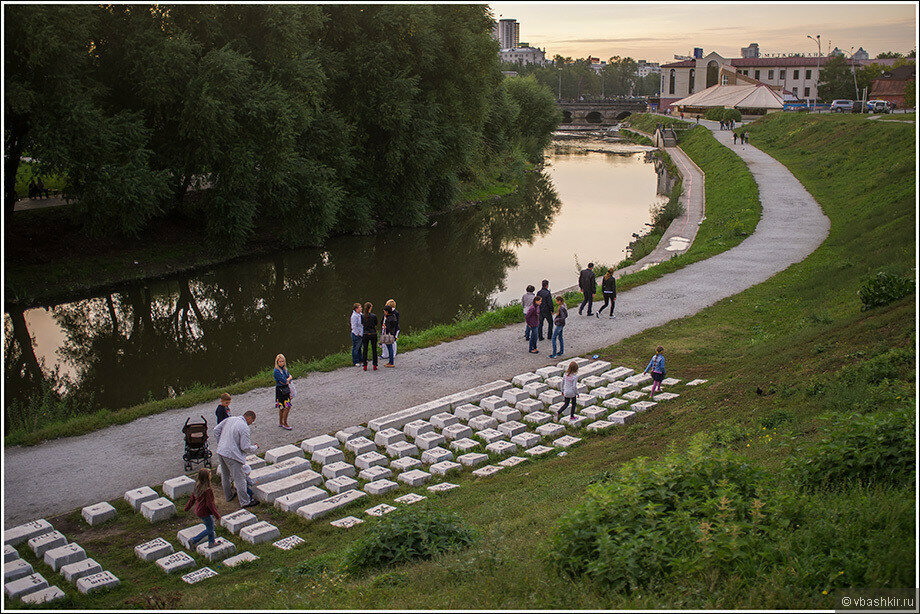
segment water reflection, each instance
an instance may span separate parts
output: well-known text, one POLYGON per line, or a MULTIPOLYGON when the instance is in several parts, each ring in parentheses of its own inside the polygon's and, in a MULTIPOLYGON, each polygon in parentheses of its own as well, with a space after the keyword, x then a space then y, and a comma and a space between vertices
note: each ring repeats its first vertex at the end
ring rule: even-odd
POLYGON ((186 390, 196 384, 217 385, 244 378, 270 366, 279 350, 291 359, 306 360, 342 350, 349 344, 348 317, 352 302, 369 300, 379 307, 389 298, 397 299, 405 332, 452 320, 460 309, 482 310, 520 297, 523 287, 546 275, 555 289, 575 284, 575 256, 613 263, 635 231, 648 220, 650 206, 656 204, 657 178, 641 153, 617 154, 550 152, 546 171, 531 174, 516 193, 482 206, 441 215, 428 228, 392 229, 373 237, 344 237, 330 241, 324 250, 307 249, 250 259, 162 281, 142 282, 78 301, 24 311, 13 307, 5 315, 5 372, 7 417, 38 397, 44 382, 67 394, 79 405, 116 408, 186 390), (567 204, 564 210, 557 188, 561 190, 567 204))

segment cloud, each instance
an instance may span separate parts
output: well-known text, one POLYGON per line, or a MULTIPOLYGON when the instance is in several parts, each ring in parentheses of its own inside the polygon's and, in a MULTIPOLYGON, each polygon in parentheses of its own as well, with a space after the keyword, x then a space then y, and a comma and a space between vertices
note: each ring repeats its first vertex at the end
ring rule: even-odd
POLYGON ((621 44, 625 43, 658 42, 672 41, 675 37, 620 37, 618 38, 584 38, 562 39, 545 39, 549 42, 564 44, 621 44))

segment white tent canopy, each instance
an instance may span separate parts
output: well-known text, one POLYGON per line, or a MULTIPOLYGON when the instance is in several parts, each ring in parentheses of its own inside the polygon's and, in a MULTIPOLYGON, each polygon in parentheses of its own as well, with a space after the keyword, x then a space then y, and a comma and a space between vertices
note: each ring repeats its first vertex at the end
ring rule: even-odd
POLYGON ((765 85, 745 84, 747 85, 714 85, 704 90, 672 103, 672 106, 683 107, 719 107, 745 109, 783 109, 783 101, 780 95, 765 85))

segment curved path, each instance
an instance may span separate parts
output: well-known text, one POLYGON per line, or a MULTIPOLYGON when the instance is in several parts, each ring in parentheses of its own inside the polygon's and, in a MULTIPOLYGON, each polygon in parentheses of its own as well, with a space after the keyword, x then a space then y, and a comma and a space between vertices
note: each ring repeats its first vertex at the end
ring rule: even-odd
MULTIPOLYGON (((765 280, 812 253, 826 238, 830 224, 817 203, 785 167, 751 145, 734 146, 730 144, 731 131, 713 131, 717 139, 737 153, 749 166, 760 188, 763 213, 754 233, 735 248, 618 295, 617 319, 579 317, 573 309, 564 332, 567 358, 607 346, 642 331, 689 315, 765 280)), ((308 375, 298 381, 298 397, 291 418, 294 431, 282 431, 275 422, 273 390, 267 387, 233 397, 232 411, 235 415, 252 408, 260 416, 252 428, 253 440, 265 449, 336 430, 433 399, 550 364, 548 341, 540 344, 540 355, 527 354, 521 323, 397 356, 398 368, 364 372, 355 367, 308 375)), ((4 462, 4 520, 9 523, 23 522, 122 496, 126 490, 144 485, 156 485, 183 472, 181 426, 187 417, 203 414, 212 422, 215 403, 167 412, 78 437, 55 440, 38 446, 6 448, 4 462)), ((343 338, 349 333, 342 322, 343 338)))

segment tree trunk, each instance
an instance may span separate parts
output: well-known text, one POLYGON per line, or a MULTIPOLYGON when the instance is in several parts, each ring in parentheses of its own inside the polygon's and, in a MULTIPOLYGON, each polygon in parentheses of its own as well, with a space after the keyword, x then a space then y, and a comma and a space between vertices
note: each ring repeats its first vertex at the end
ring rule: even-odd
POLYGON ((40 384, 45 378, 40 365, 34 352, 33 342, 26 323, 23 310, 17 307, 9 309, 9 314, 13 328, 14 337, 22 352, 26 365, 27 371, 33 379, 34 384, 40 384))
POLYGON ((11 222, 16 200, 15 183, 24 147, 25 139, 28 129, 24 118, 8 116, 7 125, 10 134, 7 147, 5 152, 6 156, 4 163, 5 178, 4 183, 4 214, 7 228, 11 222))
POLYGON ((106 298, 108 308, 112 323, 113 334, 117 337, 119 333, 118 321, 111 294, 108 294, 106 298))

